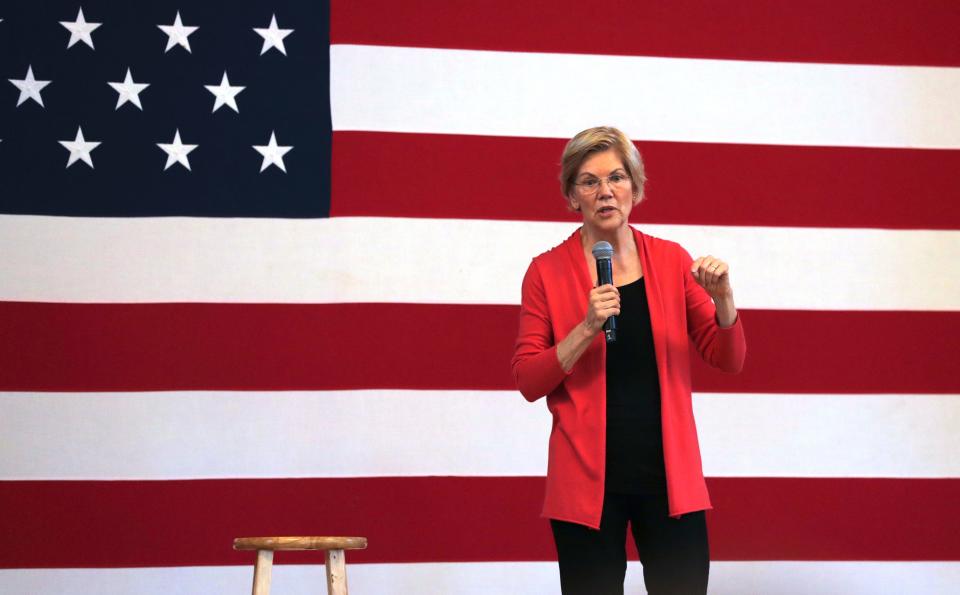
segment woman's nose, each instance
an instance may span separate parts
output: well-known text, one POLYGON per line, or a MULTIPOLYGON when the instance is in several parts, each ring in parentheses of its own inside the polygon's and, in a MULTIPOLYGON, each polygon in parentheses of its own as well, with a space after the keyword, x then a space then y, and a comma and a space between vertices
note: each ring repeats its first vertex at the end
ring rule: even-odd
POLYGON ((600 198, 613 196, 613 183, 609 179, 605 178, 600 178, 598 184, 599 182, 598 190, 598 194, 600 198))

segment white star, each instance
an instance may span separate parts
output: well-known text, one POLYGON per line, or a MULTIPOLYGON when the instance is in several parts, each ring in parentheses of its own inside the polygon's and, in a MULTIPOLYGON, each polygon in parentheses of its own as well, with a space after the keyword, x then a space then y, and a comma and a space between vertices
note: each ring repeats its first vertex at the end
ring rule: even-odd
POLYGON ((293 148, 293 146, 278 146, 276 142, 275 134, 272 130, 268 145, 264 146, 253 146, 253 148, 263 156, 262 166, 259 172, 262 172, 271 165, 275 165, 286 173, 286 169, 283 160, 283 156, 293 148))
POLYGON ((86 23, 81 7, 78 13, 77 20, 73 22, 61 21, 60 24, 70 31, 71 35, 67 48, 69 48, 79 41, 82 41, 94 50, 93 39, 92 41, 91 32, 100 27, 102 23, 86 23))
POLYGON ((179 163, 189 170, 191 169, 187 155, 195 149, 198 145, 186 145, 182 143, 178 128, 175 133, 175 138, 171 144, 157 143, 157 146, 166 152, 168 156, 164 171, 165 171, 175 163, 179 163))
POLYGON ((236 112, 240 113, 235 98, 238 93, 246 88, 243 86, 230 86, 226 70, 219 86, 211 85, 204 85, 205 88, 215 95, 215 103, 212 111, 214 112, 223 105, 227 105, 236 112))
POLYGON ((70 155, 66 167, 68 168, 78 160, 82 160, 92 168, 94 167, 90 152, 101 144, 100 142, 85 141, 81 128, 78 125, 78 129, 75 140, 71 141, 57 141, 64 147, 70 151, 70 155))
POLYGON ((188 36, 199 28, 195 26, 183 26, 180 15, 178 11, 173 25, 157 25, 163 32, 168 35, 168 42, 165 51, 165 53, 176 45, 180 45, 192 54, 188 39, 188 36))
POLYGON ((150 85, 143 83, 135 83, 132 78, 131 70, 128 67, 124 82, 107 82, 111 87, 118 92, 118 101, 115 109, 117 109, 125 103, 129 101, 142 111, 143 108, 138 94, 150 85))
POLYGON ((28 66, 28 70, 25 79, 17 80, 12 78, 8 80, 17 87, 20 91, 19 99, 17 105, 18 107, 28 99, 33 99, 42 106, 44 106, 40 92, 44 87, 48 85, 51 81, 36 80, 32 71, 32 66, 28 66))
POLYGON ((292 33, 295 29, 279 29, 277 23, 275 13, 272 17, 271 22, 268 28, 254 28, 253 30, 262 37, 264 41, 261 52, 261 56, 272 47, 277 48, 282 54, 286 55, 283 39, 292 33))

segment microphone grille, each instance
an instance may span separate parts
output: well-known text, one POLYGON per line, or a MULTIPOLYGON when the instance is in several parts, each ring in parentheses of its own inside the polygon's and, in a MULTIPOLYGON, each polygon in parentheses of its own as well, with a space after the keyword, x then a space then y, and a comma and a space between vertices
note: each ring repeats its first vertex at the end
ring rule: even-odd
POLYGON ((592 253, 595 259, 599 260, 602 259, 612 259, 613 253, 613 247, 608 241, 597 241, 592 248, 592 253))

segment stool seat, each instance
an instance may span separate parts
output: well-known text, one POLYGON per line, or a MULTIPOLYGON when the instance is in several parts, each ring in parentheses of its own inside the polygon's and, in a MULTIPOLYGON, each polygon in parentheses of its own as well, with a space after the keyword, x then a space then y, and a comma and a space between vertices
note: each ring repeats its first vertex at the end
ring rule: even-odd
POLYGON ((325 550, 338 549, 342 550, 367 549, 367 539, 363 537, 338 537, 316 536, 285 536, 283 537, 243 537, 235 539, 233 547, 237 550, 260 550, 283 551, 312 550, 325 550))
POLYGON ((243 537, 234 539, 233 547, 237 550, 255 550, 257 554, 254 571, 253 595, 269 595, 271 581, 273 557, 275 551, 315 550, 324 551, 328 591, 329 595, 347 595, 346 568, 344 550, 366 549, 368 540, 363 537, 305 536, 275 536, 273 537, 243 537))

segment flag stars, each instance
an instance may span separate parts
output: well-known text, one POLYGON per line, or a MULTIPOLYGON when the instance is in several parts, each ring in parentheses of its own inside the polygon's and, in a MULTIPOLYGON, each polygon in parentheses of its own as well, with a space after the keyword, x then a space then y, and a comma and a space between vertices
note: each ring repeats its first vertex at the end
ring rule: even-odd
POLYGON ((272 130, 268 145, 264 146, 253 146, 254 149, 263 156, 263 159, 260 171, 262 173, 269 165, 274 165, 286 173, 286 169, 283 160, 283 156, 293 148, 293 146, 278 146, 276 140, 275 134, 272 130))
POLYGON ((215 96, 215 101, 212 112, 216 112, 221 106, 226 105, 239 114, 239 110, 236 101, 236 95, 246 88, 243 86, 231 86, 225 70, 219 86, 213 85, 205 85, 205 88, 215 96))
POLYGON ((76 20, 72 22, 66 21, 60 21, 60 24, 67 29, 71 33, 67 48, 73 47, 78 41, 82 41, 92 49, 95 49, 91 34, 94 30, 101 26, 102 23, 87 23, 85 19, 81 6, 76 20))
POLYGON ((92 150, 99 146, 102 142, 86 141, 82 132, 82 128, 78 126, 78 130, 74 141, 58 141, 63 147, 67 149, 70 153, 66 167, 68 168, 80 159, 92 168, 95 168, 90 154, 92 150))
POLYGON ((53 81, 40 80, 36 80, 32 71, 32 66, 28 66, 28 70, 25 79, 8 79, 11 83, 19 89, 20 93, 17 105, 18 107, 29 99, 34 99, 42 108, 44 106, 40 92, 45 87, 53 81))
POLYGON ((183 144, 177 128, 173 142, 169 144, 157 143, 157 146, 167 153, 167 159, 164 171, 168 169, 175 163, 179 163, 188 170, 191 170, 189 161, 187 156, 199 145, 183 144))
POLYGON ((174 23, 171 25, 157 25, 168 37, 168 42, 165 51, 165 53, 178 44, 192 54, 188 37, 199 28, 195 26, 185 26, 183 25, 179 11, 177 11, 174 23))
POLYGON ((279 29, 275 14, 272 17, 271 22, 268 28, 253 28, 254 31, 264 39, 260 55, 265 54, 270 48, 275 48, 286 56, 286 52, 283 40, 295 30, 293 29, 279 29))
POLYGON ((123 104, 129 102, 134 105, 142 111, 144 111, 138 94, 150 85, 146 83, 135 83, 132 77, 131 70, 128 68, 123 82, 107 82, 111 87, 118 92, 118 99, 115 110, 120 108, 123 104))

